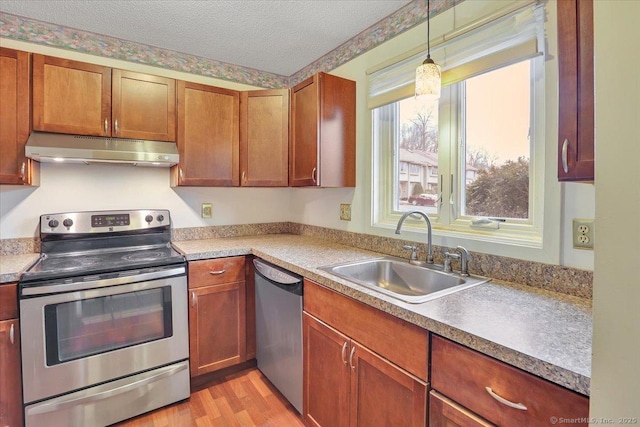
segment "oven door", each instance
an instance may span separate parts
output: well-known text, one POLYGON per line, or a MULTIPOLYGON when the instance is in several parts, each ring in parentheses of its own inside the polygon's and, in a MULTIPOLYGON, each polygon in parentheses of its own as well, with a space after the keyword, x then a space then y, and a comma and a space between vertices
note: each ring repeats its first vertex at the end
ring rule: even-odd
POLYGON ((51 294, 25 298, 20 301, 21 334, 24 403, 26 404, 187 359, 188 355, 188 330, 187 283, 185 275, 71 292, 51 294))

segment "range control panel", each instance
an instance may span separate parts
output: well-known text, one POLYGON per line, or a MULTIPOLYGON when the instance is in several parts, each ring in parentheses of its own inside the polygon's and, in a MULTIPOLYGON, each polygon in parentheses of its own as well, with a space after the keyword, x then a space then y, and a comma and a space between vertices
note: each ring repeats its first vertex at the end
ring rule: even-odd
POLYGON ((167 227, 171 226, 170 214, 168 210, 131 210, 129 211, 103 211, 95 212, 91 211, 83 212, 61 213, 41 215, 40 220, 40 232, 46 234, 83 234, 143 230, 158 227, 167 227))

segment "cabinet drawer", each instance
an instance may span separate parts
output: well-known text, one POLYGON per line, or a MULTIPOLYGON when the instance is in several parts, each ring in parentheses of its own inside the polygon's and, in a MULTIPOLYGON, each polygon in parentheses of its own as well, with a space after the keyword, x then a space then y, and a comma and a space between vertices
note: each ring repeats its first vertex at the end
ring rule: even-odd
POLYGON ((222 258, 189 262, 188 271, 189 269, 189 288, 194 288, 219 284, 237 282, 245 280, 245 256, 236 257, 222 258))
MULTIPOLYGON (((491 422, 501 426, 532 426, 549 425, 550 419, 573 419, 584 421, 588 420, 588 398, 506 364, 433 334, 432 339, 432 367, 431 376, 433 388, 491 422), (499 398, 522 405, 522 409, 517 409, 500 402, 499 398), (493 398, 488 388, 495 394, 493 398)), ((585 423, 569 425, 588 425, 585 423)))
POLYGON ((304 284, 304 310, 311 314, 419 378, 427 382, 428 350, 428 332, 424 329, 338 293, 305 279, 304 284))
POLYGON ((452 427, 456 426, 473 427, 496 427, 489 423, 468 410, 435 391, 431 391, 429 398, 429 427, 452 427))
POLYGON ((18 310, 17 283, 12 283, 10 284, 0 284, 0 321, 9 319, 13 319, 18 317, 18 310))

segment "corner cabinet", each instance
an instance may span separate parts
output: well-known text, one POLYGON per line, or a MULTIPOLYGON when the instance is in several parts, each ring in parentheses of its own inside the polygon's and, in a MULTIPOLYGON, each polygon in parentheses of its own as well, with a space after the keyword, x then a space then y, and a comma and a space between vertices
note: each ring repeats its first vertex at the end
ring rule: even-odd
POLYGON ((595 164, 594 121, 594 69, 593 0, 557 0, 558 28, 559 104, 558 176, 559 181, 593 181, 595 164))
POLYGON ((178 81, 177 87, 178 111, 178 128, 177 145, 180 156, 180 163, 172 169, 171 186, 239 186, 238 164, 239 160, 239 92, 190 82, 178 81))
POLYGON ((23 426, 22 401, 21 365, 20 356, 20 335, 17 302, 17 284, 0 285, 0 412, 0 426, 19 427, 23 426))
POLYGON ((303 355, 304 421, 311 426, 358 426, 369 427, 394 425, 412 427, 425 427, 427 411, 426 405, 428 336, 426 331, 321 286, 305 279, 304 287, 303 342, 304 348, 303 355))
POLYGON ((512 426, 517 427, 549 425, 549 421, 555 417, 564 419, 566 425, 581 426, 588 426, 589 402, 587 397, 561 387, 557 385, 441 337, 432 334, 431 346, 431 376, 432 382, 430 422, 432 426, 468 425, 477 426, 499 425, 507 427, 512 426))
POLYGON ((246 315, 245 258, 243 256, 188 262, 189 295, 189 333, 191 378, 241 363, 246 360, 246 315))
POLYGON ((289 170, 289 186, 355 187, 355 137, 356 85, 354 81, 323 73, 318 73, 291 88, 291 101, 290 124, 291 132, 289 170))
POLYGON ((86 135, 167 141, 175 141, 175 109, 176 105, 175 80, 162 77, 127 71, 117 70, 102 66, 64 59, 33 54, 33 129, 37 131, 86 135))
POLYGON ((31 95, 30 76, 31 54, 24 52, 0 47, 0 93, 2 93, 2 100, 0 104, 0 150, 2 154, 0 158, 0 184, 19 185, 37 185, 37 179, 39 164, 25 157, 25 145, 30 133, 30 105, 31 95))
POLYGON ((268 187, 288 186, 289 132, 289 92, 286 88, 279 90, 262 90, 242 92, 240 100, 240 167, 241 175, 240 182, 241 186, 258 187, 270 186, 268 187))

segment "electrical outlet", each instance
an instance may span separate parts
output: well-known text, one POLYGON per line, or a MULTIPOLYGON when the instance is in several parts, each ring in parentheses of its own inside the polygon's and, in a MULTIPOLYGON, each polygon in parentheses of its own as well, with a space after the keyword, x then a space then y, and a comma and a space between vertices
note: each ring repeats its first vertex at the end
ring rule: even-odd
POLYGON ((580 249, 594 249, 594 219, 583 219, 577 218, 573 220, 573 247, 580 249))
POLYGON ((343 220, 347 221, 351 221, 351 205, 349 204, 340 204, 340 219, 343 220))
POLYGON ((201 208, 201 217, 204 218, 212 218, 212 204, 210 203, 202 203, 201 208))

